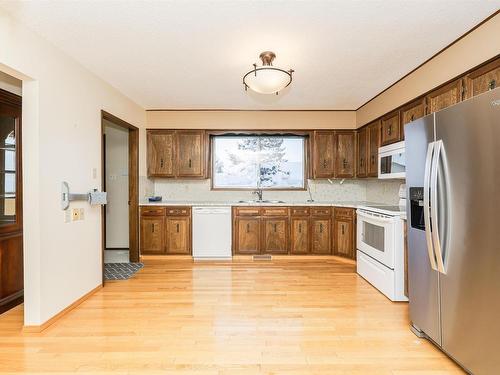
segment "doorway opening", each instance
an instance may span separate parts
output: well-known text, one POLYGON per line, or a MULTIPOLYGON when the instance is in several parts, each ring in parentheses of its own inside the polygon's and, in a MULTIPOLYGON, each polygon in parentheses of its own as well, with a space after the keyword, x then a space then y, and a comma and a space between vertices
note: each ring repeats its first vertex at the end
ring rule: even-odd
POLYGON ((22 82, 0 71, 0 314, 22 303, 24 298, 23 232, 22 197, 21 122, 22 114, 22 82))
POLYGON ((108 203, 102 209, 103 284, 105 280, 104 273, 105 264, 139 262, 138 187, 138 142, 139 132, 138 128, 105 111, 101 111, 102 143, 101 147, 102 153, 102 182, 103 190, 107 192, 108 203))

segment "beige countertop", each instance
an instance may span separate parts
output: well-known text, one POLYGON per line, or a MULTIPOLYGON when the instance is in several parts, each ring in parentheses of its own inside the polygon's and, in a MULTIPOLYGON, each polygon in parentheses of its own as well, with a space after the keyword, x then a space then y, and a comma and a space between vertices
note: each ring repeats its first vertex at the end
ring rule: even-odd
POLYGON ((289 201, 277 203, 278 202, 261 202, 263 203, 252 202, 222 201, 170 201, 150 202, 146 200, 140 201, 140 206, 198 206, 202 207, 219 206, 330 206, 343 207, 358 208, 359 206, 374 205, 381 205, 381 203, 364 201, 316 201, 312 202, 302 201, 289 201))

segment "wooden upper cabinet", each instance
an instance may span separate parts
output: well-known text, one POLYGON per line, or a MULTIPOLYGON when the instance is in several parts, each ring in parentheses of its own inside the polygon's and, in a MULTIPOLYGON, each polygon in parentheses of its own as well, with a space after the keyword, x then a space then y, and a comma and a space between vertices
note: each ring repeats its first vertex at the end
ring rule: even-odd
POLYGON ((170 254, 191 255, 191 238, 190 221, 190 217, 171 217, 167 216, 165 221, 166 233, 166 253, 170 254))
POLYGON ((249 216, 247 217, 236 217, 234 231, 234 252, 237 254, 260 254, 260 218, 249 216))
POLYGON ((291 227, 290 250, 291 254, 308 254, 310 246, 310 238, 309 217, 291 217, 291 227))
POLYGON ((367 176, 372 177, 378 177, 378 150, 380 146, 380 123, 381 122, 377 121, 367 126, 368 132, 368 145, 367 176))
POLYGON ((404 125, 415 120, 424 116, 426 108, 425 102, 425 98, 420 99, 408 104, 400 109, 401 134, 401 138, 404 139, 404 125))
POLYGON ((334 146, 335 148, 335 137, 333 131, 314 131, 313 158, 313 178, 329 178, 334 177, 335 153, 334 146))
POLYGON ((178 168, 177 177, 203 177, 205 173, 204 167, 205 153, 205 135, 204 131, 177 131, 177 154, 178 168))
POLYGON ((335 147, 336 151, 335 160, 336 160, 335 167, 335 177, 344 178, 353 178, 355 175, 355 163, 356 141, 356 133, 353 131, 336 131, 335 134, 335 147))
POLYGON ((428 113, 433 113, 437 111, 441 110, 450 106, 456 104, 462 100, 463 80, 459 79, 433 91, 426 96, 428 108, 428 113))
POLYGON ((263 239, 261 249, 261 253, 284 254, 288 253, 288 218, 278 218, 276 217, 272 218, 266 217, 262 217, 262 227, 263 239))
POLYGON ((324 218, 316 217, 318 218, 313 217, 311 220, 311 252, 314 254, 318 254, 322 255, 331 254, 331 218, 324 217, 324 218))
POLYGON ((148 176, 163 177, 175 177, 175 140, 174 142, 175 135, 175 131, 161 130, 147 131, 147 170, 148 176))
POLYGON ((140 225, 140 246, 142 254, 165 254, 164 235, 165 229, 163 216, 141 216, 140 225))
POLYGON ((356 157, 356 177, 362 178, 367 176, 367 169, 368 147, 368 131, 366 126, 357 132, 356 136, 357 140, 356 157))
POLYGON ((500 86, 500 58, 497 59, 472 72, 466 76, 465 81, 465 88, 466 98, 470 98, 477 95, 496 88, 500 86))
POLYGON ((381 136, 380 145, 386 145, 397 142, 401 140, 399 113, 398 111, 394 111, 388 115, 383 117, 381 121, 381 136))

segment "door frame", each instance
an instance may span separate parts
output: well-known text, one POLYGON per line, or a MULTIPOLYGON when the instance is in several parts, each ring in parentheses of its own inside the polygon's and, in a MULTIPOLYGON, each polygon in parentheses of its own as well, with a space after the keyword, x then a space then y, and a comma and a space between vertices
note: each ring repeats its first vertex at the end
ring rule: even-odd
MULTIPOLYGON (((103 189, 105 185, 105 168, 104 119, 116 125, 128 130, 129 134, 128 164, 129 170, 129 178, 128 182, 129 188, 129 262, 139 262, 139 167, 139 129, 131 124, 115 116, 108 112, 101 110, 101 182, 103 189)), ((104 282, 104 252, 106 247, 105 216, 105 206, 101 206, 102 254, 103 284, 104 282)))

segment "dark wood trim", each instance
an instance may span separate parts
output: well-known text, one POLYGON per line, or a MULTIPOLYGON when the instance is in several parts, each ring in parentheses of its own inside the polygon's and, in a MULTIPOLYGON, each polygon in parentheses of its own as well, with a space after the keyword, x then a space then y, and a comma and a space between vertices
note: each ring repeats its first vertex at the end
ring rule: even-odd
MULTIPOLYGON (((139 262, 139 199, 138 195, 139 187, 139 129, 133 125, 101 109, 101 183, 104 188, 105 184, 105 147, 103 135, 104 135, 104 119, 118 126, 128 129, 129 133, 129 225, 129 260, 132 262, 139 262)), ((104 283, 104 252, 106 248, 105 243, 105 206, 101 207, 102 256, 103 285, 104 283)))
POLYGON ((22 108, 22 97, 20 96, 5 90, 1 89, 0 90, 0 95, 2 102, 3 103, 12 105, 16 107, 22 108))
POLYGON ((481 26, 500 13, 500 10, 498 10, 492 14, 476 25, 458 38, 437 52, 429 58, 412 70, 406 74, 389 86, 361 105, 354 110, 357 111, 361 108, 369 103, 378 97, 404 79, 413 73, 433 59, 451 47, 465 37, 481 26))

